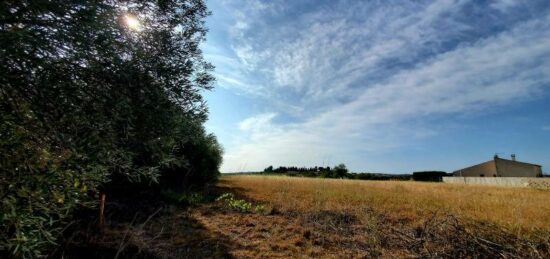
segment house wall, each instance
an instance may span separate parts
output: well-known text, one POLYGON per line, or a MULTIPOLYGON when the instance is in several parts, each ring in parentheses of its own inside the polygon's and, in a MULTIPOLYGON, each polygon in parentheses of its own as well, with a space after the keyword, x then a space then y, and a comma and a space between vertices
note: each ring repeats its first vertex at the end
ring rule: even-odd
POLYGON ((498 176, 505 177, 537 177, 542 175, 542 171, 540 166, 532 165, 524 163, 507 160, 501 159, 497 159, 496 164, 498 172, 498 176))
POLYGON ((485 176, 483 177, 491 177, 495 176, 497 171, 496 172, 495 162, 492 160, 477 165, 459 170, 454 172, 455 177, 456 176, 477 177, 485 176))

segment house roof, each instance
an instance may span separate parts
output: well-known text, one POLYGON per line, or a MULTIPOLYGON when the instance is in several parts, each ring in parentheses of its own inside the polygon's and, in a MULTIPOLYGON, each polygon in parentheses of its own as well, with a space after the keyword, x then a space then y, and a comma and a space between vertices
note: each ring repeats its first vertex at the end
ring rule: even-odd
POLYGON ((480 163, 470 166, 456 170, 452 172, 453 174, 458 173, 463 170, 464 170, 474 167, 484 164, 492 162, 494 163, 494 160, 490 160, 480 163))
POLYGON ((497 158, 499 160, 504 160, 510 162, 518 163, 528 165, 542 167, 541 165, 529 163, 517 161, 518 160, 514 160, 504 159, 499 157, 494 159, 496 162, 497 158))
POLYGON ((454 171, 453 170, 453 174, 457 173, 463 170, 464 170, 480 165, 491 162, 495 162, 498 160, 503 160, 509 162, 516 163, 533 166, 542 167, 541 165, 535 164, 530 163, 522 162, 515 160, 504 159, 499 157, 496 157, 496 158, 477 164, 470 166, 454 171))

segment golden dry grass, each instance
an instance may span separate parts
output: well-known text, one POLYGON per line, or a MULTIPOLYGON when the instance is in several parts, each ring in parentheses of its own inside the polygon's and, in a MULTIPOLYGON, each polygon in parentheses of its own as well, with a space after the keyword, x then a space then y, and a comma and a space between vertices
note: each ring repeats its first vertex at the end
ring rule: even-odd
MULTIPOLYGON (((233 193, 235 198, 254 205, 265 205, 265 211, 235 209, 223 200, 213 201, 190 207, 167 206, 150 220, 141 219, 138 224, 128 223, 112 225, 106 235, 99 237, 97 243, 110 248, 113 252, 123 251, 127 257, 188 258, 550 258, 550 192, 525 188, 505 188, 411 182, 345 180, 244 175, 240 176, 223 176, 216 187, 210 188, 203 195, 214 199, 225 193, 233 193)), ((147 217, 151 213, 138 211, 147 217)))
POLYGON ((550 191, 521 188, 513 188, 426 183, 407 181, 372 181, 242 175, 222 177, 218 185, 219 190, 233 192, 245 200, 271 208, 267 214, 242 213, 220 209, 219 205, 205 205, 192 215, 210 231, 226 237, 228 241, 228 254, 238 258, 343 258, 426 258, 548 258, 550 254, 550 191))
POLYGON ((435 213, 450 214, 464 220, 494 224, 503 228, 510 232, 520 236, 536 230, 550 231, 550 191, 522 188, 496 187, 446 184, 442 183, 424 183, 408 181, 371 181, 328 179, 305 178, 266 176, 226 176, 221 179, 220 185, 240 189, 242 193, 248 197, 281 209, 303 212, 328 211, 338 210, 355 211, 359 214, 366 208, 372 209, 393 219, 414 222, 423 220, 428 215, 435 213))

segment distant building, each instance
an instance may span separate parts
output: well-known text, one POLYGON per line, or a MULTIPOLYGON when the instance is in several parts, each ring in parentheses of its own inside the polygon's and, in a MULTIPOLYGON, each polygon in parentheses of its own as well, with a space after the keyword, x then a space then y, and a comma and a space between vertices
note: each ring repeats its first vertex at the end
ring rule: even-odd
POLYGON ((492 160, 476 165, 462 169, 453 172, 453 176, 474 177, 542 177, 542 170, 540 165, 516 161, 515 155, 511 155, 511 160, 499 158, 496 154, 492 160))

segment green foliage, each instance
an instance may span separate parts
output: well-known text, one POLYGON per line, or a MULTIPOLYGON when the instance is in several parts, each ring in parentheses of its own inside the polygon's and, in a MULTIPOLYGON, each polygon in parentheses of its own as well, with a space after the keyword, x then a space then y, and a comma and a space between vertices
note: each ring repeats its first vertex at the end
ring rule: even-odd
POLYGON ((201 194, 197 192, 179 192, 172 190, 168 189, 161 192, 161 194, 163 198, 171 202, 172 202, 183 205, 191 205, 191 206, 200 204, 206 201, 205 197, 201 194))
POLYGON ((216 199, 216 201, 221 201, 230 200, 234 199, 234 194, 232 193, 225 193, 223 194, 216 199))
POLYGON ((54 1, 3 1, 0 5, 0 197, 1 201, 0 254, 8 252, 14 257, 37 257, 54 244, 62 229, 71 221, 71 217, 76 209, 94 206, 98 190, 113 192, 118 188, 135 184, 141 188, 158 187, 159 176, 172 173, 184 175, 176 184, 181 188, 188 186, 202 186, 217 179, 222 151, 215 137, 206 133, 203 126, 207 116, 207 110, 200 91, 210 89, 213 79, 210 73, 212 66, 203 60, 199 45, 205 36, 204 18, 209 14, 202 0, 171 0, 154 2, 134 0, 126 1, 54 1), (143 23, 143 31, 133 31, 124 25, 124 16, 129 13, 135 15, 143 23))
POLYGON ((298 167, 290 166, 292 167, 281 166, 274 169, 272 165, 264 169, 263 173, 268 174, 274 173, 275 174, 284 174, 290 176, 312 177, 331 178, 349 178, 348 170, 344 164, 339 164, 333 168, 327 167, 319 167, 317 166, 309 168, 303 167, 298 167))
POLYGON ((264 213, 266 212, 266 208, 265 205, 258 205, 254 206, 254 209, 253 209, 255 213, 264 213))
POLYGON ((259 174, 272 174, 276 175, 281 174, 294 177, 308 177, 331 178, 340 178, 364 180, 410 180, 412 176, 409 174, 392 174, 370 173, 350 173, 347 168, 344 164, 339 164, 333 168, 327 167, 321 167, 317 166, 308 168, 304 167, 300 167, 290 166, 292 167, 281 166, 277 168, 270 166, 259 174))
POLYGON ((266 210, 264 205, 253 205, 253 204, 242 199, 237 199, 235 198, 233 193, 225 193, 216 199, 216 201, 221 201, 225 203, 229 208, 240 212, 249 212, 262 213, 266 210))
POLYGON ((333 178, 342 178, 346 177, 348 170, 344 164, 340 164, 336 166, 335 166, 332 171, 333 175, 333 178))
POLYGON ((173 153, 176 159, 170 163, 165 164, 161 170, 160 187, 164 189, 167 188, 183 191, 192 191, 200 188, 207 184, 215 182, 220 174, 219 167, 221 164, 223 151, 221 146, 214 135, 209 135, 203 134, 197 136, 186 143, 182 143, 175 146, 173 153))

